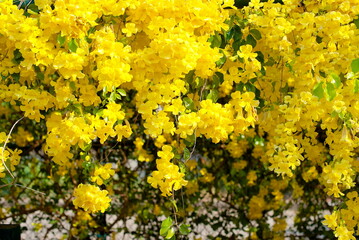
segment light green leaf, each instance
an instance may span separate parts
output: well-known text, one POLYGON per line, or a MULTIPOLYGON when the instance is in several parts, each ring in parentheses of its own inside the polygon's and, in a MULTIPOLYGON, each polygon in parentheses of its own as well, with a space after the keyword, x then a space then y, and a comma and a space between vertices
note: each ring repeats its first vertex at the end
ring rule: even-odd
POLYGON ((334 80, 334 84, 335 88, 338 88, 341 84, 341 80, 339 76, 335 74, 331 74, 332 79, 334 80))
POLYGON ((173 228, 170 228, 168 231, 166 236, 165 239, 170 239, 174 236, 175 232, 173 228))
POLYGON ((76 51, 78 47, 77 43, 75 39, 72 39, 68 44, 69 50, 72 52, 76 52, 76 51))
POLYGON ((327 85, 326 87, 327 99, 330 101, 334 99, 336 95, 336 93, 335 89, 334 84, 330 83, 325 84, 327 85))
POLYGON ((178 212, 178 208, 175 200, 171 200, 171 202, 174 207, 176 211, 177 212, 178 212))
POLYGON ((63 46, 66 40, 66 36, 61 36, 61 34, 58 34, 57 37, 57 41, 60 46, 63 46))
POLYGON ((183 158, 184 160, 188 160, 189 159, 191 154, 190 155, 190 151, 186 148, 184 150, 183 158))
POLYGON ((222 43, 222 39, 220 35, 218 33, 214 35, 209 38, 209 40, 211 43, 211 48, 218 47, 220 47, 222 43))
POLYGON ((359 58, 355 59, 354 59, 351 64, 351 68, 354 73, 355 73, 359 72, 359 58))
POLYGON ((313 90, 312 92, 314 96, 316 96, 320 99, 324 97, 324 90, 322 84, 323 86, 323 82, 321 82, 317 84, 316 85, 313 90))
POLYGON ((161 225, 160 234, 162 236, 166 236, 168 232, 171 227, 173 222, 171 218, 172 217, 170 217, 166 218, 166 219, 162 221, 161 225))
POLYGON ((195 110, 194 105, 194 103, 192 99, 188 97, 184 97, 183 100, 184 105, 187 109, 194 110, 195 110))
POLYGON ((118 89, 117 92, 122 96, 126 96, 126 91, 122 89, 118 89))
POLYGON ((217 90, 213 89, 215 90, 210 90, 209 94, 207 95, 206 99, 210 99, 214 102, 217 102, 219 95, 219 94, 218 90, 217 90))
POLYGON ((358 79, 354 79, 354 93, 359 93, 359 80, 358 79))
POLYGON ((179 164, 180 172, 186 174, 187 171, 186 168, 185 164, 182 162, 177 163, 179 164))

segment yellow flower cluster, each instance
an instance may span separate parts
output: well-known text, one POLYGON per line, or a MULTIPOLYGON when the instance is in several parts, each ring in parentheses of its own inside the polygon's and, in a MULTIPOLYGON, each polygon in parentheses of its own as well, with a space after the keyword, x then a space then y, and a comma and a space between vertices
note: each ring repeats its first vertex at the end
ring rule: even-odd
POLYGON ((173 190, 179 190, 182 186, 186 186, 187 182, 184 178, 184 173, 180 172, 178 166, 169 161, 175 156, 172 151, 172 147, 168 145, 162 146, 162 151, 157 152, 159 157, 156 161, 157 171, 152 172, 152 176, 149 176, 147 180, 154 188, 160 188, 163 196, 171 196, 173 190))
POLYGON ((342 209, 334 211, 329 215, 325 215, 325 220, 322 222, 334 231, 336 237, 341 240, 352 240, 356 239, 353 234, 358 234, 358 226, 359 218, 358 220, 359 206, 359 199, 357 191, 352 191, 345 196, 349 199, 345 203, 349 209, 342 209))
POLYGON ((111 199, 107 196, 108 192, 109 191, 103 190, 102 190, 98 187, 93 185, 87 184, 81 184, 77 186, 77 187, 74 191, 73 197, 74 195, 75 199, 72 201, 76 208, 81 208, 90 213, 103 212, 110 206, 111 199))
MULTIPOLYGON (((6 176, 6 167, 11 171, 12 173, 15 169, 15 166, 19 164, 20 162, 21 156, 19 155, 23 152, 22 151, 18 149, 12 150, 9 148, 4 149, 4 147, 0 147, 0 159, 1 157, 0 164, 0 178, 2 178, 6 176), (4 163, 7 165, 5 168, 4 163)), ((3 140, 2 142, 2 135, 5 133, 0 133, 0 143, 5 142, 6 136, 5 134, 4 142, 3 140)))
POLYGON ((96 182, 98 185, 102 185, 104 181, 105 180, 109 179, 111 177, 115 174, 115 172, 112 168, 112 164, 110 163, 108 163, 102 166, 96 166, 95 170, 91 179, 92 182, 96 182))
POLYGON ((134 155, 137 157, 137 160, 143 162, 143 161, 148 162, 153 160, 153 156, 146 151, 143 147, 144 143, 143 139, 137 137, 134 142, 136 148, 135 149, 134 155))

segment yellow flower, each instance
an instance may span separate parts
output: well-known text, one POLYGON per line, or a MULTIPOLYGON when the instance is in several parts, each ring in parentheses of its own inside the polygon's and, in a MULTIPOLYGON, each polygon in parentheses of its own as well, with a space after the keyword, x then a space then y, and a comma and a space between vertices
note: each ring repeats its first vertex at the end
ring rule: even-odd
POLYGON ((133 23, 126 23, 125 27, 126 25, 126 27, 122 29, 122 31, 125 35, 126 33, 126 37, 130 37, 139 30, 137 29, 135 24, 133 23))
POLYGON ((74 191, 74 195, 75 199, 73 200, 73 204, 74 204, 76 208, 83 208, 86 212, 95 213, 100 211, 103 212, 110 206, 111 199, 107 196, 108 192, 109 191, 103 190, 102 190, 98 187, 93 185, 85 184, 81 184, 77 186, 77 187, 74 191))
POLYGON ((102 185, 103 184, 103 180, 107 180, 108 179, 115 174, 115 171, 111 169, 112 165, 111 163, 108 163, 103 166, 97 167, 96 166, 93 176, 92 175, 91 180, 92 182, 96 182, 98 185, 102 185))
POLYGON ((325 220, 321 222, 326 225, 330 228, 334 230, 337 226, 338 225, 337 222, 337 212, 335 211, 330 215, 326 215, 324 216, 325 220))
POLYGON ((251 59, 251 60, 256 58, 257 57, 257 53, 253 53, 252 50, 253 50, 252 45, 243 45, 239 48, 241 49, 237 52, 238 56, 242 58, 246 61, 250 59, 251 59))

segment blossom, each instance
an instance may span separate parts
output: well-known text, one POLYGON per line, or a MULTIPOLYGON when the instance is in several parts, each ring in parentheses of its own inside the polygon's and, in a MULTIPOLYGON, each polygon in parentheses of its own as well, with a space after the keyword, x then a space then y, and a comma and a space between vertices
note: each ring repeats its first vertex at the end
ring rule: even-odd
POLYGON ((74 190, 74 194, 75 199, 73 200, 73 204, 74 204, 76 208, 82 208, 87 212, 94 213, 99 212, 99 211, 103 213, 110 205, 111 199, 107 196, 108 192, 109 191, 103 190, 102 190, 98 187, 93 185, 87 184, 81 184, 77 186, 78 187, 74 190))

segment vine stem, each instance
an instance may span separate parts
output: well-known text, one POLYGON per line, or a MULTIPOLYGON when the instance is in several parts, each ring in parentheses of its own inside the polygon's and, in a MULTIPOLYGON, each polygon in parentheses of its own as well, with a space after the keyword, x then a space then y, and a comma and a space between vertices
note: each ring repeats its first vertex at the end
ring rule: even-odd
POLYGON ((16 179, 15 177, 7 166, 5 162, 5 152, 6 146, 9 141, 11 134, 15 127, 24 117, 22 117, 16 121, 12 126, 10 130, 9 134, 8 134, 3 147, 2 150, 2 163, 4 167, 13 179, 12 182, 4 185, 1 185, 0 188, 1 188, 12 185, 20 187, 31 190, 35 192, 40 194, 45 195, 45 193, 39 191, 23 185, 16 183, 16 179))
POLYGON ((17 123, 21 121, 24 117, 22 117, 16 121, 11 128, 9 133, 7 137, 3 147, 2 150, 2 163, 7 171, 14 180, 15 178, 14 176, 8 167, 7 166, 5 162, 5 158, 4 154, 6 146, 10 138, 12 132, 14 128, 17 124, 17 123))

